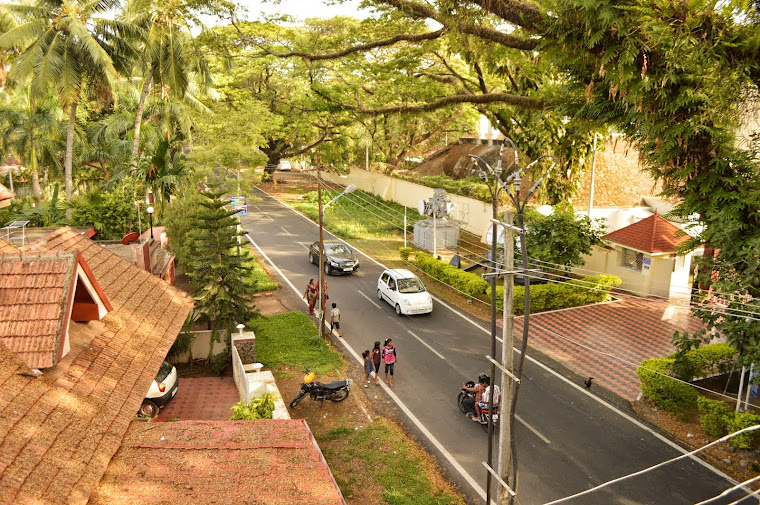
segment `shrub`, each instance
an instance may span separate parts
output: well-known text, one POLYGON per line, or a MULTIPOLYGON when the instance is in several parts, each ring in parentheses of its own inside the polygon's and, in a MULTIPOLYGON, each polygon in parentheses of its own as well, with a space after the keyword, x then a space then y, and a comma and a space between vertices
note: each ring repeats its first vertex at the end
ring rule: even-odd
POLYGON ((730 370, 733 363, 734 363, 737 351, 729 343, 721 343, 704 346, 681 353, 677 353, 673 356, 675 360, 674 368, 675 376, 683 380, 690 381, 696 378, 708 376, 716 374, 724 373, 730 370))
POLYGON ((675 360, 671 357, 654 358, 643 361, 638 367, 636 372, 640 379, 642 392, 644 396, 663 409, 679 414, 684 415, 691 413, 696 409, 698 394, 695 389, 688 384, 675 379, 671 374, 675 360))
POLYGON ((732 412, 730 407, 725 402, 718 400, 712 400, 700 395, 697 400, 698 409, 700 413, 700 423, 704 432, 714 437, 720 437, 727 433, 728 425, 732 418, 732 412))
MULTIPOLYGON (((728 423, 728 427, 731 432, 735 432, 739 430, 760 424, 760 415, 749 413, 735 413, 733 417, 728 423)), ((750 450, 756 446, 760 440, 760 430, 757 430, 744 433, 731 438, 730 441, 731 445, 739 449, 750 450)))
POLYGON ((272 419, 272 415, 275 407, 274 403, 277 398, 276 394, 272 392, 268 392, 259 397, 252 399, 249 403, 237 402, 231 407, 232 415, 228 420, 244 420, 267 419, 272 419))
POLYGON ((400 246, 399 251, 401 257, 404 262, 408 262, 410 253, 411 253, 412 249, 413 248, 407 247, 401 247, 400 246))

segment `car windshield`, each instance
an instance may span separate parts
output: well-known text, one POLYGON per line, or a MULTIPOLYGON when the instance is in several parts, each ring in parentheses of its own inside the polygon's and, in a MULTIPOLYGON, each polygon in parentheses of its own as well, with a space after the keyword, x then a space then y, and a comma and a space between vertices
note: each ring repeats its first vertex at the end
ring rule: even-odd
POLYGON ((158 383, 162 381, 168 377, 172 370, 172 366, 169 362, 164 361, 161 366, 155 379, 158 383))
POLYGON ((351 252, 345 245, 341 244, 336 244, 332 245, 327 245, 326 248, 327 252, 338 255, 347 255, 351 253, 351 252))
POLYGON ((398 279, 398 291, 401 293, 416 293, 425 292, 426 289, 422 281, 417 278, 408 278, 404 279, 398 279))

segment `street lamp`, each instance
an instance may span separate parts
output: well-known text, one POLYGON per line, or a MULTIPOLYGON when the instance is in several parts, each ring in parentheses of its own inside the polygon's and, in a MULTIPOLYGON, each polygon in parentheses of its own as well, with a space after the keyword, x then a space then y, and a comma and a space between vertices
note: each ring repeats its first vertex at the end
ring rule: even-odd
POLYGON ((154 212, 154 210, 153 206, 148 206, 146 210, 149 215, 150 227, 150 236, 152 241, 154 239, 153 232, 153 225, 152 216, 154 212))
POLYGON ((324 277, 325 273, 324 262, 324 240, 323 233, 324 227, 323 220, 325 208, 343 196, 356 190, 356 185, 351 184, 344 189, 345 190, 322 207, 321 186, 321 158, 318 153, 317 175, 318 179, 318 193, 319 215, 319 277, 319 289, 318 294, 320 302, 320 334, 324 339, 325 315, 325 299, 322 292, 324 288, 324 277))
MULTIPOLYGON (((479 156, 469 155, 476 165, 477 175, 487 183, 492 196, 493 207, 491 257, 491 270, 488 274, 491 288, 491 310, 492 354, 487 357, 492 364, 492 393, 489 397, 489 412, 493 407, 496 365, 503 371, 500 432, 501 444, 500 470, 497 477, 507 493, 500 491, 499 503, 512 503, 516 488, 516 458, 513 434, 516 402, 523 362, 527 345, 530 309, 530 283, 526 279, 524 305, 523 336, 517 368, 513 366, 513 334, 512 330, 514 257, 512 244, 507 244, 507 240, 512 241, 512 234, 507 231, 514 229, 511 222, 511 212, 505 223, 501 223, 505 228, 505 238, 504 277, 504 336, 502 346, 502 364, 497 363, 494 359, 496 344, 496 298, 495 289, 496 277, 500 272, 495 268, 498 218, 498 195, 502 189, 506 192, 517 211, 521 253, 523 278, 528 279, 526 232, 524 224, 524 210, 527 203, 556 163, 558 159, 551 155, 542 155, 523 169, 519 168, 517 153, 514 142, 508 136, 504 142, 509 142, 514 153, 514 170, 505 178, 501 166, 504 143, 501 145, 496 167, 492 167, 479 156), (554 163, 530 188, 523 199, 521 193, 521 173, 545 158, 552 158, 554 163), (504 412, 505 398, 509 399, 509 411, 505 422, 504 412), (507 486, 507 481, 512 487, 507 486)), ((487 503, 490 503, 490 495, 492 467, 493 423, 489 417, 488 459, 487 466, 487 503)))

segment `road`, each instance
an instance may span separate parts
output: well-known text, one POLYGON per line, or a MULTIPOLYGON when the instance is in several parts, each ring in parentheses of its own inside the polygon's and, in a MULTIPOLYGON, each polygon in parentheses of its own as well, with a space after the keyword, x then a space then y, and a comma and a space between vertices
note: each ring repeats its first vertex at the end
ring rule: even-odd
MULTIPOLYGON (((330 302, 337 302, 342 314, 343 339, 333 338, 360 364, 362 350, 372 348, 373 342, 392 337, 399 353, 393 388, 371 385, 397 405, 400 418, 412 434, 431 451, 474 504, 485 500, 486 471, 481 462, 486 460, 488 438, 482 428, 460 414, 455 401, 461 383, 491 369, 484 356, 490 353, 491 345, 488 325, 435 298, 433 314, 399 318, 389 304, 377 300, 377 280, 384 267, 365 257, 361 257, 361 269, 354 275, 328 278, 330 302)), ((519 505, 545 504, 684 454, 681 450, 626 414, 532 358, 528 352, 517 411, 520 421, 516 428, 519 471, 519 505)), ((255 248, 274 266, 284 287, 299 297, 310 278, 318 278, 318 268, 307 261, 307 246, 318 239, 318 227, 300 214, 262 192, 263 202, 251 203, 242 222, 255 248)), ((731 482, 702 463, 686 458, 571 500, 566 504, 660 504, 665 505, 694 504, 715 496, 732 486, 731 482)), ((710 504, 757 503, 740 491, 735 492, 710 504)))

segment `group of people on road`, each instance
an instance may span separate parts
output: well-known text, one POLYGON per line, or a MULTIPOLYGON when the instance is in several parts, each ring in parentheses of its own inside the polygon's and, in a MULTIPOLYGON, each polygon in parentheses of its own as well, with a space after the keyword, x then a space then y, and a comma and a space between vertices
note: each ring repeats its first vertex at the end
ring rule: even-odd
POLYGON ((376 385, 379 385, 380 366, 384 362, 385 383, 393 388, 393 380, 395 364, 397 360, 397 355, 396 348, 391 338, 385 340, 384 345, 381 350, 380 341, 376 341, 372 350, 365 350, 362 354, 364 361, 365 378, 366 382, 365 389, 371 381, 371 375, 374 369, 375 376, 374 381, 376 385))
MULTIPOLYGON (((382 348, 380 341, 376 341, 372 350, 366 350, 361 354, 364 360, 365 380, 366 380, 365 389, 371 382, 371 375, 374 369, 375 376, 374 383, 379 386, 380 365, 384 363, 385 383, 392 387, 393 385, 394 366, 397 360, 397 355, 395 346, 392 339, 386 339, 382 348)), ((319 282, 311 278, 302 297, 307 300, 309 307, 309 314, 315 315, 315 309, 319 296, 319 282)), ((341 316, 340 310, 335 302, 331 302, 330 327, 331 331, 335 330, 340 337, 342 337, 342 332, 340 324, 341 316)), ((325 300, 329 299, 327 282, 323 280, 323 286, 322 293, 325 300)))
MULTIPOLYGON (((483 423, 481 415, 483 410, 488 410, 491 392, 491 380, 488 375, 481 373, 478 377, 478 383, 470 387, 463 383, 462 388, 467 391, 475 394, 474 397, 464 399, 463 402, 467 410, 466 416, 471 418, 473 421, 483 423)), ((494 384, 493 390, 494 392, 493 402, 494 410, 497 408, 500 400, 500 388, 494 384)))

